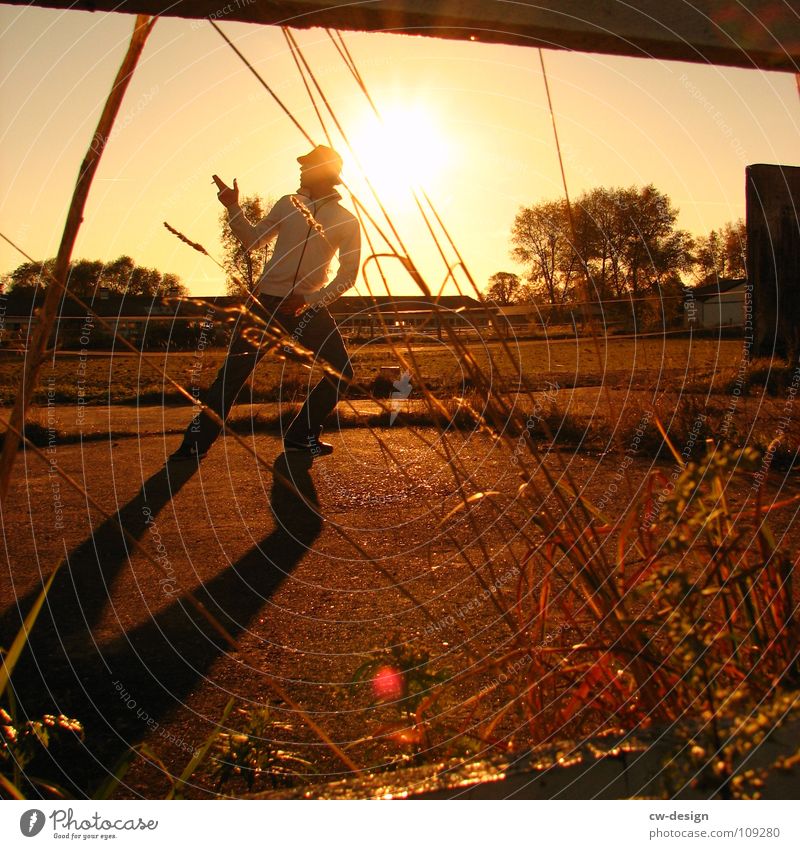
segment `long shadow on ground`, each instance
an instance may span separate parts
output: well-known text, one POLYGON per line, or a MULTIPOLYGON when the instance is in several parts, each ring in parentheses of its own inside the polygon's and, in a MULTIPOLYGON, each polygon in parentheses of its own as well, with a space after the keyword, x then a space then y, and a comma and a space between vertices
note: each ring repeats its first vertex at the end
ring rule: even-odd
MULTIPOLYGON (((80 588, 90 586, 94 565, 85 574, 75 556, 92 551, 92 565, 99 562, 88 539, 71 558, 71 572, 81 576, 72 595, 62 588, 58 596, 68 614, 62 621, 62 610, 54 600, 41 627, 37 622, 30 645, 13 676, 13 689, 22 715, 34 717, 45 712, 60 712, 79 719, 85 727, 85 743, 72 742, 54 753, 53 760, 39 770, 77 796, 88 795, 151 728, 159 727, 168 713, 181 706, 198 683, 206 679, 211 664, 230 649, 223 637, 182 597, 144 623, 107 645, 97 646, 89 629, 83 626, 81 645, 76 648, 76 614, 82 615, 80 588), (69 651, 64 648, 61 634, 71 634, 69 651)), ((235 640, 306 554, 322 530, 322 521, 317 494, 310 474, 311 458, 280 456, 274 463, 270 501, 276 524, 274 530, 222 573, 192 591, 195 596, 235 640)), ((101 611, 90 594, 87 623, 95 622, 101 611)), ((141 493, 125 509, 136 503, 141 512, 141 493)), ((107 579, 104 567, 97 567, 107 579)))
MULTIPOLYGON (((85 639, 99 620, 109 603, 116 578, 130 560, 131 536, 139 542, 145 534, 149 524, 197 472, 197 464, 187 463, 179 465, 165 466, 145 481, 137 494, 113 515, 103 521, 82 544, 68 554, 50 589, 32 637, 40 646, 58 636, 57 642, 70 642, 74 636, 85 639)), ((0 644, 9 645, 40 593, 42 586, 35 586, 32 590, 16 599, 0 616, 0 644)))

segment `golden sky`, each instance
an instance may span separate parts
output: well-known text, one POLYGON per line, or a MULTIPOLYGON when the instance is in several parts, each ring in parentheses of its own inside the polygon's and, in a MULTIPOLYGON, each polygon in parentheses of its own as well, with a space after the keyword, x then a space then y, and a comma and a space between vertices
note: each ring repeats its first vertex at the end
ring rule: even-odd
MULTIPOLYGON (((445 280, 446 267, 424 229, 405 186, 412 172, 433 198, 480 287, 497 270, 523 271, 509 258, 509 230, 518 207, 563 195, 537 50, 395 35, 345 33, 345 39, 387 125, 381 130, 324 30, 294 33, 353 144, 384 199, 411 254, 434 290, 445 280)), ((162 227, 165 220, 218 255, 218 204, 211 174, 238 181, 242 193, 276 197, 297 189, 297 158, 309 145, 207 22, 164 17, 156 23, 124 102, 95 180, 74 256, 109 261, 126 252, 139 263, 179 274, 193 295, 211 295, 223 291, 223 275, 210 260, 190 250, 162 227)), ((680 210, 679 225, 698 234, 744 215, 744 168, 758 161, 800 165, 800 100, 793 75, 661 61, 545 51, 571 196, 593 187, 652 183, 669 194, 680 210)), ((38 259, 55 255, 77 171, 130 36, 132 16, 0 6, 0 177, 2 231, 38 259)), ((222 21, 221 26, 319 143, 325 139, 280 30, 222 21)), ((353 159, 347 154, 345 176, 363 202, 375 208, 353 159)), ((393 293, 410 295, 417 290, 399 267, 390 276, 393 293)), ((5 243, 0 244, 0 271, 9 271, 23 260, 5 243)), ((346 146, 336 133, 335 144, 346 155, 346 146)), ((370 280, 381 293, 373 265, 370 280)))

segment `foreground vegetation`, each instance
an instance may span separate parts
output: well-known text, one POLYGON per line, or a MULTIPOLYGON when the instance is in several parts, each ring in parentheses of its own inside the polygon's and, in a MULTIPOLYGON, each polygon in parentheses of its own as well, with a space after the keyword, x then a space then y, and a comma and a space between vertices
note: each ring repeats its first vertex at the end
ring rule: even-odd
MULTIPOLYGON (((435 593, 427 599, 399 581, 391 586, 424 621, 424 627, 384 636, 339 685, 333 712, 327 700, 317 724, 298 708, 290 715, 319 737, 313 745, 291 745, 285 709, 265 695, 235 710, 231 703, 191 757, 166 763, 144 743, 134 745, 100 793, 124 792, 125 770, 136 761, 155 764, 174 798, 207 787, 220 794, 241 795, 306 781, 341 770, 341 761, 366 769, 520 753, 531 747, 558 742, 566 753, 597 736, 651 734, 669 743, 666 769, 646 794, 665 797, 690 792, 703 796, 758 797, 769 775, 748 760, 773 730, 796 717, 800 684, 795 562, 788 539, 770 529, 772 516, 798 502, 793 493, 766 498, 766 482, 777 464, 792 465, 797 432, 793 405, 799 374, 790 365, 752 364, 740 370, 741 345, 693 340, 598 341, 600 359, 592 340, 550 346, 530 341, 505 351, 500 342, 478 349, 452 337, 447 351, 430 345, 392 354, 386 347, 368 346, 355 352, 358 379, 374 383, 382 366, 402 364, 419 394, 419 422, 435 426, 442 445, 464 441, 453 422, 485 435, 515 479, 511 508, 499 502, 500 492, 479 488, 462 452, 448 450, 444 462, 458 506, 440 510, 428 549, 429 570, 462 566, 477 605, 455 607, 435 593), (603 471, 604 495, 590 498, 565 464, 554 475, 544 457, 562 445, 597 448, 612 461, 603 471), (608 397, 582 411, 570 397, 548 391, 558 386, 610 384, 623 395, 633 385, 642 404, 617 408, 608 397), (318 725, 338 710, 354 718, 359 734, 344 753, 318 725), (514 543, 490 549, 484 540, 497 515, 512 526, 514 543), (629 474, 635 458, 668 457, 671 466, 652 466, 634 487, 629 474), (519 394, 518 364, 538 395, 519 394), (445 624, 449 637, 438 653, 430 649, 445 624), (442 564, 442 540, 453 541, 453 558, 442 564), (761 432, 748 425, 747 398, 752 421, 762 420, 761 432)), ((29 748, 52 726, 70 740, 84 733, 80 717, 19 716, 9 702, 2 717, 7 723, 2 782, 8 796, 59 788, 34 781, 37 763, 29 748), (25 753, 15 747, 15 740, 27 739, 25 753)), ((131 398, 163 397, 163 383, 136 383, 144 372, 136 358, 102 358, 84 384, 109 404, 109 390, 127 379, 131 398)), ((282 367, 293 370, 298 394, 303 393, 302 365, 264 360, 255 391, 273 398, 282 367)), ((186 386, 198 371, 196 358, 173 355, 163 363, 186 386)), ((385 568, 368 544, 358 547, 357 563, 387 577, 385 568)), ((63 372, 49 386, 70 404, 74 373, 63 372)), ((218 362, 207 352, 201 361, 203 381, 211 380, 218 362)), ((24 636, 5 656, 8 672, 26 646, 24 636)), ((393 438, 377 428, 372 434, 391 458, 393 438)), ((332 465, 314 475, 336 474, 332 465)))

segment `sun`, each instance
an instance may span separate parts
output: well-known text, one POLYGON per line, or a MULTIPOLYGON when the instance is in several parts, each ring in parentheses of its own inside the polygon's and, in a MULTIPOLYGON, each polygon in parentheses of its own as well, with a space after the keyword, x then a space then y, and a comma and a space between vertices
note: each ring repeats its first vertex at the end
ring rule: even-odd
POLYGON ((363 119, 353 132, 350 165, 353 170, 366 176, 379 192, 396 198, 402 195, 409 195, 412 189, 419 187, 432 190, 448 160, 448 145, 432 111, 421 104, 406 106, 392 106, 381 109, 382 121, 371 114, 363 119))

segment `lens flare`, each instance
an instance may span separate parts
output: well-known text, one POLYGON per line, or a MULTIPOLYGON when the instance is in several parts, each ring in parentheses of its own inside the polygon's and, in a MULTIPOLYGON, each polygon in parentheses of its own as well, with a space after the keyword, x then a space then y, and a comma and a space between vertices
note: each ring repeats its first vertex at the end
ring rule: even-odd
POLYGON ((376 698, 382 701, 393 701, 398 699, 403 695, 405 688, 405 679, 403 673, 395 667, 391 666, 383 666, 377 670, 372 680, 372 689, 376 698))

